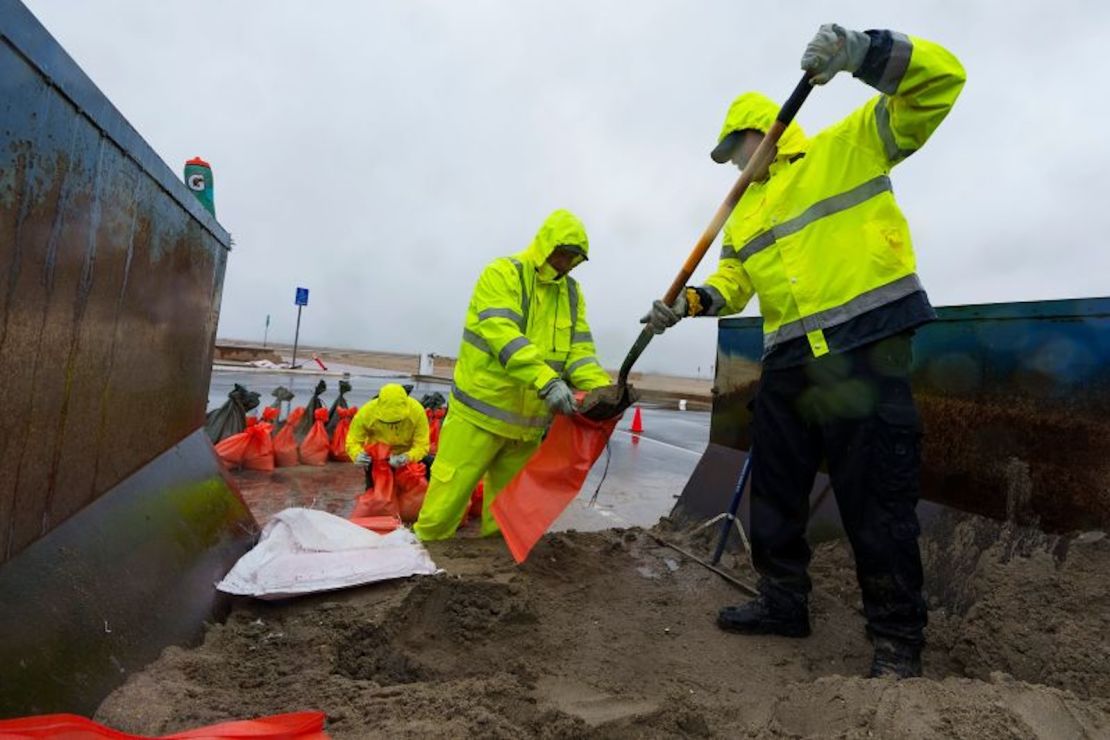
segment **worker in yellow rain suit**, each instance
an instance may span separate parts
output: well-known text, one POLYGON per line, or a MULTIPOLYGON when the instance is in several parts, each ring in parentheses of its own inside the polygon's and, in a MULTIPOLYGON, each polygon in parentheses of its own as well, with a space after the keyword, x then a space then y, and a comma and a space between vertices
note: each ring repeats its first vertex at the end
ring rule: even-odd
POLYGON ((582 222, 569 211, 557 210, 546 219, 528 248, 513 256, 494 260, 481 272, 468 308, 447 416, 442 428, 428 491, 414 531, 421 540, 446 539, 456 532, 476 484, 485 476, 481 534, 489 535, 500 531, 489 510, 494 498, 534 453, 554 413, 574 414, 576 410, 572 389, 591 390, 613 382, 597 360, 580 287, 567 273, 588 258, 588 238, 582 222))
POLYGON ((398 384, 386 384, 380 389, 378 397, 363 405, 352 419, 345 443, 347 454, 354 463, 367 466, 367 489, 372 487, 371 459, 365 451, 367 445, 378 443, 389 444, 391 452, 389 462, 394 469, 410 462, 424 462, 426 466, 431 466, 429 426, 424 408, 398 384))
MULTIPOLYGON (((894 166, 921 148, 950 111, 965 82, 965 72, 955 56, 937 44, 885 30, 860 32, 829 24, 821 27, 804 52, 802 66, 819 85, 845 70, 881 93, 810 140, 792 123, 779 141, 775 158, 746 191, 727 222, 718 270, 701 286, 687 288, 671 306, 657 300, 646 319, 658 333, 685 316, 721 316, 741 311, 753 295, 759 295, 764 335, 763 371, 754 404, 751 501, 752 558, 761 577, 759 598, 747 604, 722 608, 718 625, 730 631, 803 637, 810 633, 808 610, 810 548, 805 540, 810 492, 818 467, 826 460, 842 519, 853 549, 874 653, 871 676, 918 677, 926 618, 916 512, 920 473, 920 423, 909 383, 912 330, 936 317, 916 272, 909 227, 895 200, 889 175, 894 166)), ((777 115, 778 106, 760 93, 746 93, 732 103, 711 158, 745 167, 777 115)))

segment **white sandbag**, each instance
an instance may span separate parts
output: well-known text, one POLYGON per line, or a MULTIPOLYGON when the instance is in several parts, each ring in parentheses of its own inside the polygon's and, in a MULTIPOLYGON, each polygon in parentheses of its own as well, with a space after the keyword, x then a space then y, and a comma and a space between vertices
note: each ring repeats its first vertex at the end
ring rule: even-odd
POLYGON ((217 587, 222 592, 265 599, 276 599, 336 589, 414 575, 435 573, 437 569, 426 550, 409 529, 400 528, 383 536, 327 512, 292 507, 275 515, 263 530, 259 543, 239 560, 217 587))

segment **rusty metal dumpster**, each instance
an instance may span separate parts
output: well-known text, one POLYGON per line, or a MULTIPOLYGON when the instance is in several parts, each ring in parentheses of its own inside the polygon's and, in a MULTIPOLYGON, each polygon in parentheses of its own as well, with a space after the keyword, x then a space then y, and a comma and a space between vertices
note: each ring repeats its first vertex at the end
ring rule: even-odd
POLYGON ((0 0, 0 275, 0 535, 0 716, 36 711, 91 711, 106 692, 167 644, 192 639, 220 605, 211 584, 250 545, 256 523, 221 474, 210 446, 194 434, 203 423, 229 236, 21 2, 0 0))

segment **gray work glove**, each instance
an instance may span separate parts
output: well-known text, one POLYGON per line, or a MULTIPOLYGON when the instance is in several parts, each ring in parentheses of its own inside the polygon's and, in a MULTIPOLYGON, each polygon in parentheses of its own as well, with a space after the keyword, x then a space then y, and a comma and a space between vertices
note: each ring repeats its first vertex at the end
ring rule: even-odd
POLYGON ((409 461, 409 456, 406 454, 398 454, 389 456, 389 463, 391 467, 396 468, 406 465, 409 461))
POLYGON ((688 305, 684 289, 669 307, 661 300, 655 300, 650 311, 641 318, 640 323, 647 324, 653 333, 657 335, 676 324, 688 314, 688 305))
POLYGON ((355 464, 362 465, 372 465, 372 458, 365 452, 361 452, 354 460, 355 464))
POLYGON ((559 378, 555 378, 548 382, 539 393, 552 412, 573 415, 578 411, 573 394, 566 382, 559 378))
POLYGON ((823 85, 833 78, 839 71, 857 72, 862 64, 870 46, 870 36, 861 32, 846 29, 837 24, 822 24, 806 48, 801 59, 801 68, 811 74, 811 84, 823 85))

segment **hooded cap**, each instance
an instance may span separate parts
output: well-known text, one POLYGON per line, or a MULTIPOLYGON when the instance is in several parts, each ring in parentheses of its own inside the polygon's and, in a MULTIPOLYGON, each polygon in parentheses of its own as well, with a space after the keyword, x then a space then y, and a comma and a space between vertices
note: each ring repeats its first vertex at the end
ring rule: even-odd
MULTIPOLYGON (((740 139, 740 132, 747 130, 756 130, 765 135, 778 116, 779 106, 764 94, 756 92, 747 92, 737 97, 729 107, 724 124, 718 137, 718 144, 711 153, 711 158, 718 163, 725 163, 729 160, 740 139)), ((800 125, 792 121, 778 141, 778 159, 789 158, 805 152, 808 146, 808 141, 800 125)))
POLYGON ((562 209, 553 212, 547 217, 529 246, 522 254, 534 267, 541 267, 557 247, 565 247, 587 258, 589 249, 588 239, 584 225, 572 212, 562 209))
POLYGON ((408 416, 408 395, 400 384, 386 384, 381 388, 377 401, 379 418, 386 423, 397 423, 408 416))

